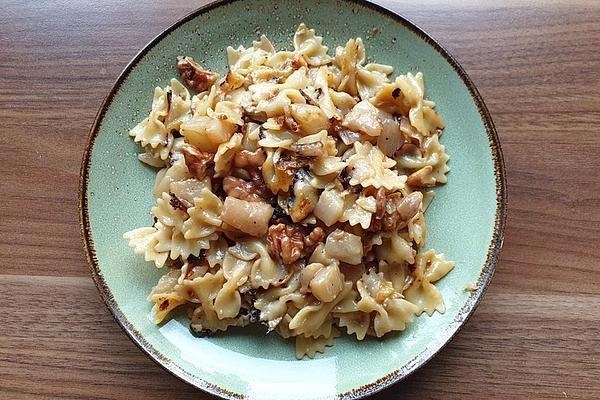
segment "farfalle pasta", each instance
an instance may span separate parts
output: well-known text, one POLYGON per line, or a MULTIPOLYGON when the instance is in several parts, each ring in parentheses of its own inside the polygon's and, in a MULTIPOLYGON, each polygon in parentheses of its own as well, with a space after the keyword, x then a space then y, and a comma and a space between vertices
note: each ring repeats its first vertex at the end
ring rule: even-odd
POLYGON ((439 140, 444 124, 432 101, 425 97, 424 76, 420 73, 399 75, 392 80, 393 67, 366 62, 365 45, 359 37, 330 52, 316 32, 301 23, 293 38, 293 50, 277 51, 264 35, 249 47, 227 48, 228 70, 222 75, 205 69, 188 56, 176 60, 183 84, 173 78, 168 86, 155 89, 149 115, 129 132, 143 150, 138 159, 158 169, 153 190, 156 203, 152 210, 153 226, 137 228, 123 235, 135 252, 166 271, 150 294, 154 321, 161 324, 175 309, 188 313, 191 331, 201 336, 257 322, 285 338, 295 338, 297 358, 316 356, 344 332, 362 341, 368 335, 380 337, 391 331, 402 331, 421 313, 445 312, 443 297, 434 284, 455 266, 433 250, 424 250, 427 234, 424 211, 432 198, 431 186, 447 182, 448 156, 439 140))

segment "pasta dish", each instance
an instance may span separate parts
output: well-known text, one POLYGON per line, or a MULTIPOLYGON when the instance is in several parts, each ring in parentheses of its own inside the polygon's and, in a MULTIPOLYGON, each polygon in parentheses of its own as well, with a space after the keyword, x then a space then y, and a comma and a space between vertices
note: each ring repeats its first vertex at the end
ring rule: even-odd
POLYGON ((153 192, 157 201, 151 211, 155 223, 124 233, 133 250, 166 271, 150 294, 154 320, 158 325, 177 308, 188 314, 192 333, 205 336, 232 327, 258 323, 286 338, 295 337, 297 358, 314 357, 344 332, 361 340, 368 335, 380 337, 391 331, 402 331, 418 315, 445 311, 443 298, 434 284, 455 266, 442 255, 425 247, 426 229, 424 213, 433 196, 432 187, 447 182, 448 158, 439 140, 444 124, 432 101, 425 98, 423 75, 407 73, 392 79, 393 67, 367 62, 362 39, 351 39, 331 54, 315 31, 301 23, 293 37, 293 51, 277 51, 265 36, 248 47, 227 48, 228 70, 224 77, 199 65, 192 57, 177 58, 180 80, 172 79, 169 86, 155 88, 150 114, 129 133, 144 150, 138 159, 158 169, 153 192))

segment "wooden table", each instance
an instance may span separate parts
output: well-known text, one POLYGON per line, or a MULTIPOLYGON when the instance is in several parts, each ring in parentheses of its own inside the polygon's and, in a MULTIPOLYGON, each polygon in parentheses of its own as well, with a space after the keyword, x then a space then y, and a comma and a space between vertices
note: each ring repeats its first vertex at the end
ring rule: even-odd
MULTIPOLYGON (((490 1, 432 2, 423 7, 403 1, 387 0, 383 4, 407 16, 439 40, 457 57, 478 87, 495 120, 505 156, 509 190, 509 215, 503 251, 491 287, 471 320, 445 350, 406 381, 374 397, 378 399, 501 398, 600 399, 600 1, 511 1, 499 6, 490 1)), ((77 193, 81 155, 96 112, 122 68, 143 45, 173 22, 203 3, 189 0, 146 2, 59 0, 41 2, 4 0, 0 17, 0 178, 1 192, 0 259, 0 398, 77 398, 204 399, 210 397, 167 374, 135 347, 112 319, 91 280, 79 236, 77 193)))

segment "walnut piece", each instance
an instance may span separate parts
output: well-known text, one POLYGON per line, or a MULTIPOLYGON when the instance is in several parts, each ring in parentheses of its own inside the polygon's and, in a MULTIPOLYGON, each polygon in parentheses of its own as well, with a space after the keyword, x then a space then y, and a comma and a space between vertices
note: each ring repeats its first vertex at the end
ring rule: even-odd
POLYGON ((325 238, 325 234, 324 230, 320 227, 316 227, 309 235, 304 237, 305 251, 306 249, 307 254, 311 254, 318 245, 319 243, 323 242, 325 238))
POLYGON ((257 168, 261 166, 265 162, 266 158, 265 152, 260 148, 253 152, 246 150, 242 150, 236 153, 234 159, 234 166, 237 168, 246 168, 250 167, 257 168))
POLYGON ((180 73, 181 78, 188 87, 198 92, 203 92, 209 89, 218 79, 219 75, 211 71, 205 70, 190 57, 178 57, 177 62, 177 67, 180 73))
POLYGON ((423 197, 421 192, 414 192, 404 198, 400 192, 386 194, 384 188, 380 188, 376 193, 368 193, 376 197, 376 210, 374 214, 370 225, 367 231, 375 232, 382 231, 390 231, 396 229, 400 223, 405 223, 415 216, 419 210, 420 205, 423 197))
POLYGON ((213 162, 214 154, 207 152, 202 152, 196 147, 192 145, 188 144, 184 144, 181 149, 186 165, 188 169, 196 178, 200 180, 204 179, 206 172, 209 167, 213 162))
POLYGON ((270 191, 265 184, 261 174, 256 171, 250 171, 251 180, 247 181, 243 179, 232 176, 228 176, 223 179, 223 191, 229 196, 242 200, 253 202, 269 202, 272 195, 270 191))
POLYGON ((294 226, 281 223, 269 227, 267 235, 267 242, 269 247, 270 253, 279 258, 283 264, 288 265, 311 253, 318 244, 323 241, 325 234, 321 227, 316 227, 310 234, 306 235, 301 227, 294 226))
POLYGON ((267 237, 267 242, 271 253, 281 259, 284 264, 290 264, 301 258, 303 254, 304 245, 303 234, 301 230, 297 228, 283 224, 269 226, 267 237))
POLYGON ((380 187, 377 191, 376 196, 375 194, 376 203, 376 207, 375 218, 380 220, 383 219, 384 215, 385 215, 387 199, 384 187, 380 187))
POLYGON ((276 118, 276 120, 277 124, 281 126, 287 130, 290 131, 297 133, 300 131, 300 127, 298 123, 290 116, 281 115, 276 118))

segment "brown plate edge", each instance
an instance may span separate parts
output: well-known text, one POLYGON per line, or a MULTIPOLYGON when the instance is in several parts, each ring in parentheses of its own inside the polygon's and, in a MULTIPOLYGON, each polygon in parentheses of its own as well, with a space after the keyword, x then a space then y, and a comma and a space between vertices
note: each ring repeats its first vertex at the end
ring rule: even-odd
MULTIPOLYGON (((474 312, 482 297, 492 277, 503 242, 507 210, 507 197, 505 166, 499 139, 490 114, 477 89, 462 67, 448 51, 428 34, 411 21, 384 7, 364 0, 344 0, 364 6, 391 18, 414 33, 431 46, 447 61, 458 74, 467 88, 478 109, 486 130, 492 151, 496 184, 496 216, 492 240, 488 249, 486 261, 476 284, 476 288, 451 324, 446 327, 446 331, 453 331, 446 341, 428 347, 416 357, 397 370, 371 383, 338 395, 338 399, 358 399, 375 393, 403 380, 424 365, 448 344, 474 312)), ((122 71, 104 100, 94 120, 84 151, 80 172, 79 197, 80 231, 88 263, 96 286, 105 304, 121 328, 140 349, 148 354, 153 361, 170 373, 188 383, 211 394, 230 399, 242 399, 245 395, 227 390, 188 373, 176 365, 147 342, 142 335, 126 318, 117 304, 99 268, 91 232, 86 197, 91 161, 91 152, 103 118, 116 93, 133 68, 146 54, 152 48, 166 36, 183 24, 208 11, 241 0, 218 0, 195 10, 160 33, 138 52, 122 71)))

